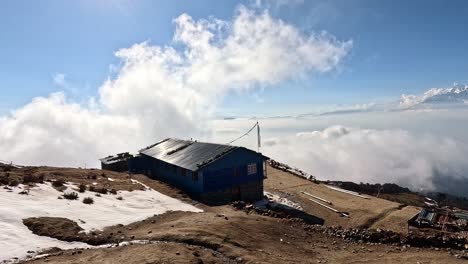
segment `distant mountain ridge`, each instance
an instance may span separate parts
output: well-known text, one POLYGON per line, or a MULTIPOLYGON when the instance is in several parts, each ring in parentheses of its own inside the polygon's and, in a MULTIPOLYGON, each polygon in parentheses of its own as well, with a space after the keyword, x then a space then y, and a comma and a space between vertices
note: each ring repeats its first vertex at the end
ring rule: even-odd
POLYGON ((450 103, 457 103, 468 104, 468 85, 453 84, 455 85, 450 88, 433 88, 425 92, 420 96, 412 95, 408 95, 402 94, 400 101, 400 107, 410 108, 422 104, 427 104, 450 103))

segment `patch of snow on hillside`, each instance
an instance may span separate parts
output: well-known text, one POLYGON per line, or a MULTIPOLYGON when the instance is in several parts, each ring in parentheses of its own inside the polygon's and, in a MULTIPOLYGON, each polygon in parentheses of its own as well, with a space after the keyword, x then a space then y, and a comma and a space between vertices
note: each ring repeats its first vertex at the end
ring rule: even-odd
POLYGON ((290 200, 285 197, 281 197, 277 194, 272 193, 268 192, 264 192, 264 193, 267 197, 269 201, 282 205, 300 210, 303 210, 301 205, 290 200))
POLYGON ((179 211, 202 212, 198 208, 162 194, 152 189, 144 191, 120 191, 119 196, 123 196, 123 200, 118 200, 116 195, 108 194, 97 198, 93 192, 79 193, 79 200, 58 199, 63 193, 56 190, 49 184, 39 184, 38 187, 30 189, 29 195, 23 195, 17 194, 23 190, 21 185, 11 190, 0 189, 0 262, 16 257, 23 258, 27 256, 29 251, 39 251, 46 248, 57 247, 64 249, 90 247, 83 243, 69 243, 46 237, 35 235, 22 223, 22 219, 30 217, 64 217, 77 222, 85 231, 89 231, 119 224, 128 224, 145 219, 156 214, 160 214, 170 211, 179 211), (82 202, 83 197, 90 197, 94 198, 94 204, 89 205, 82 202))

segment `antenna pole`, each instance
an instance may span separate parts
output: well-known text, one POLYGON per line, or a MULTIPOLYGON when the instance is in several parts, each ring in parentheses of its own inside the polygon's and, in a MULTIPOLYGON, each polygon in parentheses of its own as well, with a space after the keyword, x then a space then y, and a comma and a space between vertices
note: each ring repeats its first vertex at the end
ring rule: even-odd
POLYGON ((257 128, 257 141, 258 145, 257 143, 258 151, 256 152, 260 153, 259 148, 260 150, 261 144, 260 129, 258 119, 256 124, 257 128))

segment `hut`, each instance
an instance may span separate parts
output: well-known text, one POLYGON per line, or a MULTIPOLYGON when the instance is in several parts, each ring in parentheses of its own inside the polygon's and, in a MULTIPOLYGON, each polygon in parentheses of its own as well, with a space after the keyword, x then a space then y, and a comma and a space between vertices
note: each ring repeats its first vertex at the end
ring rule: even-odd
POLYGON ((129 160, 129 171, 135 173, 143 173, 152 178, 166 182, 183 190, 192 196, 210 204, 222 204, 237 200, 250 201, 255 201, 263 198, 263 181, 266 176, 266 166, 265 162, 268 158, 259 153, 243 147, 168 138, 139 151, 139 155, 129 160))
POLYGON ((124 172, 128 171, 128 160, 133 157, 132 155, 127 152, 123 153, 121 153, 114 156, 109 156, 105 158, 100 159, 101 163, 101 168, 104 170, 108 170, 120 172, 124 172))

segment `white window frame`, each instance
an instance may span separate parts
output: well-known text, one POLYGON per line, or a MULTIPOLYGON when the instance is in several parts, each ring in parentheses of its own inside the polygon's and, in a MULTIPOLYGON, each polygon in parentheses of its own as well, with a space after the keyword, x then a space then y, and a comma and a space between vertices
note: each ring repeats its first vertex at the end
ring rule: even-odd
POLYGON ((248 164, 247 167, 247 175, 252 175, 257 174, 257 164, 255 163, 250 163, 252 164, 248 164))

